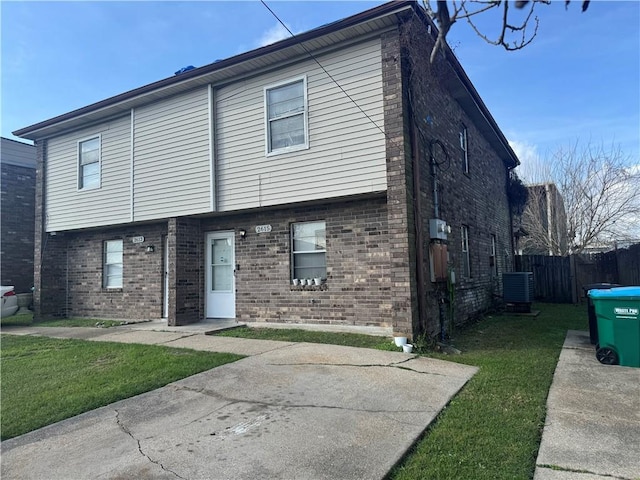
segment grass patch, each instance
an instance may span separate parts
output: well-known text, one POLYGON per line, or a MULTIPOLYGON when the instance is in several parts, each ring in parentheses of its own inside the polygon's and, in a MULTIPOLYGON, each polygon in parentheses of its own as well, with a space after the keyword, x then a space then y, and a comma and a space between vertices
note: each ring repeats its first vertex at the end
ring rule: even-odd
POLYGON ((118 320, 104 320, 85 318, 68 318, 66 319, 58 319, 35 323, 34 325, 46 327, 92 327, 105 328, 124 325, 128 323, 126 321, 118 320))
POLYGON ((104 320, 85 318, 73 318, 55 319, 38 322, 33 322, 33 312, 23 314, 10 316, 0 320, 1 327, 20 326, 31 326, 54 327, 96 327, 105 328, 124 325, 128 322, 121 320, 104 320))
POLYGON ((2 370, 1 386, 0 429, 4 440, 116 401, 155 389, 177 380, 243 358, 239 355, 198 351, 150 345, 138 345, 26 336, 1 335, 0 363, 2 370))
MULTIPOLYGON (((537 317, 527 317, 500 315, 489 317, 457 333, 454 344, 464 353, 452 356, 430 352, 427 356, 481 367, 479 371, 441 413, 437 420, 407 456, 387 477, 393 480, 425 479, 444 480, 472 479, 477 480, 508 480, 532 478, 546 413, 546 400, 559 354, 568 329, 588 330, 587 312, 585 306, 538 304, 541 314, 537 317)), ((253 338, 338 344, 398 351, 389 339, 338 333, 327 333, 260 328, 228 330, 224 335, 253 338)))
POLYGON ((272 340, 294 342, 303 342, 340 345, 387 350, 399 351, 398 347, 394 345, 390 338, 363 334, 311 331, 296 329, 253 328, 245 327, 241 327, 223 331, 215 334, 220 336, 235 337, 265 340, 272 340))
POLYGON ((33 314, 34 313, 30 312, 25 314, 19 314, 0 318, 0 327, 23 326, 29 326, 33 324, 33 314))

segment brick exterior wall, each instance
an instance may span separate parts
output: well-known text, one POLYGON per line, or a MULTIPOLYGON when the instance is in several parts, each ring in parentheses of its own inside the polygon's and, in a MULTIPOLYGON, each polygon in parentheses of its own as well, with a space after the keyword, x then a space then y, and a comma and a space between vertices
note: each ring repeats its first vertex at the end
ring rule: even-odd
POLYGON ((36 168, 11 164, 0 162, 1 188, 0 208, 2 217, 0 252, 1 263, 0 268, 2 285, 14 285, 16 293, 24 293, 31 292, 34 280, 33 274, 34 270, 35 202, 36 178, 36 168))
POLYGON ((387 175, 387 194, 390 260, 390 273, 392 308, 392 325, 395 333, 411 336, 418 322, 415 250, 415 236, 413 206, 411 150, 407 131, 406 90, 403 86, 403 68, 399 32, 394 31, 382 35, 382 66, 384 109, 384 127, 386 135, 387 175))
POLYGON ((42 293, 38 298, 38 319, 53 317, 73 317, 126 319, 131 320, 158 318, 162 317, 163 293, 163 266, 162 239, 167 231, 165 223, 154 225, 130 226, 123 228, 94 230, 83 232, 67 232, 45 236, 40 289, 42 293), (105 240, 123 240, 123 288, 104 288, 103 283, 104 244, 105 240), (144 243, 133 243, 132 238, 139 236, 145 236, 144 243), (154 253, 147 252, 145 248, 152 245, 155 249, 154 253))
MULTIPOLYGON (((433 64, 429 64, 428 56, 423 52, 431 52, 433 39, 420 22, 410 21, 403 28, 403 43, 403 54, 412 57, 413 76, 405 69, 405 74, 411 93, 413 117, 420 132, 420 188, 423 216, 422 220, 425 242, 425 267, 429 272, 429 218, 435 218, 433 178, 430 164, 429 143, 436 140, 443 144, 450 158, 445 158, 439 146, 434 146, 436 160, 442 164, 435 170, 439 187, 439 218, 445 220, 452 229, 447 242, 449 265, 455 273, 457 282, 454 289, 454 323, 460 325, 492 307, 494 294, 501 294, 500 273, 512 270, 512 260, 510 211, 506 192, 508 169, 455 97, 460 93, 451 90, 456 83, 453 68, 439 54, 433 64), (462 274, 462 249, 461 228, 464 224, 468 227, 471 277, 465 278, 462 274), (460 146, 459 133, 463 125, 467 127, 469 173, 464 173, 464 157, 460 146), (497 270, 491 263, 492 234, 496 237, 497 270)), ((428 281, 426 290, 427 304, 426 330, 431 337, 440 334, 440 300, 448 300, 450 296, 446 282, 434 283, 428 281)))
POLYGON ((235 230, 236 262, 237 317, 239 321, 391 326, 393 321, 391 296, 390 261, 388 246, 387 210, 385 198, 368 199, 321 205, 312 205, 287 209, 267 210, 225 218, 203 219, 201 225, 202 239, 206 231, 235 230), (291 284, 291 255, 290 234, 292 222, 324 221, 326 225, 326 245, 327 282, 321 287, 296 287, 291 284), (273 229, 268 233, 255 233, 255 226, 269 224, 273 229), (239 229, 247 230, 245 238, 239 237, 239 229))
POLYGON ((169 253, 169 304, 168 325, 184 325, 196 322, 204 318, 204 261, 204 238, 200 228, 200 220, 187 218, 171 218, 168 223, 169 253))

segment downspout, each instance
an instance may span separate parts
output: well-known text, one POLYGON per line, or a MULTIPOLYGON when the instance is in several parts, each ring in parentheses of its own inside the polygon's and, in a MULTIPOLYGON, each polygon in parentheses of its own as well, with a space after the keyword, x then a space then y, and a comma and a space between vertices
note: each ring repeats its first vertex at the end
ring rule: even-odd
POLYGON ((414 212, 415 243, 416 251, 416 272, 418 303, 419 324, 421 328, 425 328, 423 333, 427 332, 425 304, 426 297, 424 267, 424 245, 423 232, 422 209, 420 182, 420 160, 417 129, 413 116, 413 112, 409 106, 410 129, 411 133, 413 180, 414 212))
POLYGON ((430 163, 431 171, 433 179, 433 190, 434 212, 434 218, 438 219, 440 218, 439 209, 439 199, 437 177, 437 166, 433 152, 430 152, 430 163))
POLYGON ((510 271, 515 271, 515 257, 516 253, 514 241, 513 218, 513 210, 511 202, 511 198, 509 193, 510 175, 511 170, 516 167, 507 167, 506 171, 505 180, 506 178, 505 187, 506 193, 508 201, 509 219, 509 233, 511 249, 511 257, 510 261, 511 265, 510 271))
POLYGON ((548 247, 549 247, 548 251, 550 256, 554 256, 553 245, 553 233, 552 229, 553 225, 551 206, 550 191, 550 187, 549 183, 545 183, 545 188, 546 211, 547 219, 547 225, 548 247))

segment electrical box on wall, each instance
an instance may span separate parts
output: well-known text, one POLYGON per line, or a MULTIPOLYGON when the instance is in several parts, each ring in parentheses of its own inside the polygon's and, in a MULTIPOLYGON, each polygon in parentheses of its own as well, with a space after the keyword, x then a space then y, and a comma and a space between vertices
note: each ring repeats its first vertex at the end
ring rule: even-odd
POLYGON ((448 262, 447 245, 439 243, 431 243, 429 249, 430 268, 431 282, 442 282, 447 281, 447 268, 448 262))
POLYGON ((451 228, 446 223, 444 220, 436 219, 430 219, 429 222, 430 237, 433 241, 434 239, 441 240, 447 240, 447 235, 451 232, 451 228))

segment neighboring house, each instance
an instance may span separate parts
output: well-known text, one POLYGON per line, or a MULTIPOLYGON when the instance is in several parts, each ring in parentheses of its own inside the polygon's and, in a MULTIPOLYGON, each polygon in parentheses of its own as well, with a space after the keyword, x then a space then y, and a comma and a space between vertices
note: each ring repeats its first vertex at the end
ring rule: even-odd
POLYGON ((2 137, 0 141, 0 157, 1 191, 0 208, 1 212, 0 237, 0 273, 2 285, 14 285, 16 293, 29 293, 34 283, 34 249, 36 170, 36 150, 34 146, 2 137))
POLYGON ((36 282, 35 300, 36 318, 57 315, 137 319, 165 317, 171 326, 213 318, 234 318, 244 322, 314 323, 387 327, 406 334, 438 334, 446 322, 445 301, 453 297, 457 323, 488 308, 500 287, 500 273, 512 269, 511 221, 505 187, 509 172, 519 161, 450 49, 431 65, 426 61, 437 32, 416 2, 394 2, 270 45, 174 76, 17 131, 19 136, 37 141, 39 167, 37 199, 36 282), (321 285, 295 285, 295 280, 321 278, 321 285))
POLYGON ((521 219, 522 229, 528 233, 519 240, 518 245, 520 249, 519 253, 526 255, 541 255, 558 256, 568 254, 568 245, 567 222, 563 198, 554 183, 543 183, 528 186, 528 199, 521 219))

